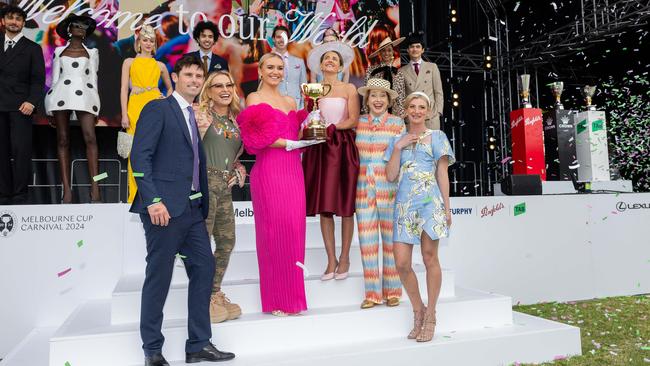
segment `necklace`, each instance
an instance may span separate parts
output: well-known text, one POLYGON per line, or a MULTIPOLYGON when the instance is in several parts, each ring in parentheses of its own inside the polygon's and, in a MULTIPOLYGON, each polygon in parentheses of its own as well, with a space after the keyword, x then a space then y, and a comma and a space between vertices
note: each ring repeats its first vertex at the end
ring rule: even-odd
POLYGON ((213 117, 213 126, 218 134, 224 136, 224 138, 229 139, 233 138, 238 140, 239 136, 239 131, 230 120, 229 116, 227 115, 222 116, 213 111, 212 113, 213 117))

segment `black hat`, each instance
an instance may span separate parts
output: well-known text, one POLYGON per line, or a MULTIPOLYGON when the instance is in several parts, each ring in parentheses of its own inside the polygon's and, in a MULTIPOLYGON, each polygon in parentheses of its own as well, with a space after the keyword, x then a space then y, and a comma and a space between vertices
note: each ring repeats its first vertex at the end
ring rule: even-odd
POLYGON ((68 30, 71 23, 76 22, 81 22, 86 24, 89 26, 86 30, 86 37, 90 36, 94 31, 96 27, 96 21, 92 18, 85 15, 81 15, 71 14, 63 20, 57 24, 56 29, 57 34, 61 37, 67 40, 70 38, 68 30))
POLYGON ((420 31, 418 31, 412 33, 408 35, 404 43, 405 47, 409 47, 410 45, 419 43, 420 44, 424 47, 425 46, 424 37, 424 32, 420 31))
POLYGON ((199 38, 201 33, 205 30, 209 30, 213 32, 215 43, 219 36, 219 31, 217 27, 213 22, 207 21, 202 21, 195 25, 193 31, 193 39, 197 40, 197 42, 199 38))

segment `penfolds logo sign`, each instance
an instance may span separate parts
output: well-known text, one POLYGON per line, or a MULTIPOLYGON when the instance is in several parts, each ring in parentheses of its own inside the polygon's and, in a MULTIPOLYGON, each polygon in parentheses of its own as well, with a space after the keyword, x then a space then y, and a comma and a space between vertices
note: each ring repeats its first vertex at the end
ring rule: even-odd
POLYGON ((481 218, 483 218, 487 216, 494 216, 495 213, 505 208, 505 206, 503 203, 499 202, 499 203, 492 205, 492 207, 486 206, 483 207, 480 212, 481 214, 481 218))

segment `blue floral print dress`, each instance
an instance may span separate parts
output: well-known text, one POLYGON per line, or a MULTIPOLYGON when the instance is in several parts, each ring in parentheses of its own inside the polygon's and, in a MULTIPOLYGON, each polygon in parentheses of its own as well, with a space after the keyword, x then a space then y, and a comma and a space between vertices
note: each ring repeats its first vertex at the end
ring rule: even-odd
MULTIPOLYGON (((410 145, 401 150, 400 169, 394 215, 393 241, 411 244, 420 244, 421 235, 423 230, 434 240, 449 236, 449 229, 446 222, 445 210, 442 195, 436 180, 436 169, 438 160, 446 155, 451 166, 455 161, 454 154, 445 133, 439 130, 432 130, 428 129, 414 145, 410 145), (431 143, 423 143, 427 136, 431 136, 431 143)), ((384 160, 389 161, 395 145, 405 134, 406 133, 393 137, 384 155, 384 160)))

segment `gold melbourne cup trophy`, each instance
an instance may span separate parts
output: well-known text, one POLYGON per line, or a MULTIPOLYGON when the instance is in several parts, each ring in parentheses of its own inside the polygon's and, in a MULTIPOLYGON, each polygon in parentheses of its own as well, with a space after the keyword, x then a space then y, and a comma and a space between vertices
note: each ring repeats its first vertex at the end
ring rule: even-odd
MULTIPOLYGON (((319 117, 320 113, 312 113, 317 116, 311 118, 311 119, 303 132, 303 140, 324 140, 327 138, 326 127, 319 117)), ((312 111, 314 112, 318 111, 318 99, 323 97, 329 94, 332 88, 330 84, 314 83, 304 83, 300 85, 303 93, 313 99, 314 103, 312 111)))
POLYGON ((561 95, 563 91, 563 82, 559 81, 558 82, 554 82, 549 85, 551 89, 552 93, 555 98, 555 105, 554 105, 556 110, 563 110, 564 108, 562 103, 561 102, 561 95))
POLYGON ((596 86, 585 85, 581 91, 582 94, 585 99, 586 103, 586 110, 596 110, 596 106, 592 104, 592 98, 595 93, 596 89, 596 86))
POLYGON ((529 84, 530 84, 530 74, 523 74, 518 76, 517 80, 518 88, 521 98, 521 108, 532 108, 532 105, 529 100, 530 94, 529 84))

